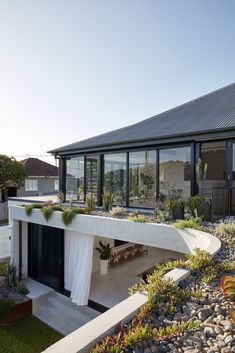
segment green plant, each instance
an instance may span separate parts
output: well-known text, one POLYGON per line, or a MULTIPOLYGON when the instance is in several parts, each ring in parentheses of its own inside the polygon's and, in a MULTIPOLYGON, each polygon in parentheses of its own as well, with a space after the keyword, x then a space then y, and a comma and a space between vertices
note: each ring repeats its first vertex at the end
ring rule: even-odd
POLYGON ((180 229, 190 228, 192 229, 199 230, 203 230, 202 221, 200 217, 195 217, 197 218, 191 218, 188 220, 177 220, 174 226, 180 229))
POLYGON ((16 290, 18 294, 21 294, 26 295, 30 292, 29 291, 26 285, 22 282, 18 283, 16 290))
POLYGON ((72 208, 67 207, 65 208, 64 208, 61 214, 61 219, 66 227, 67 226, 72 222, 72 221, 75 216, 76 215, 81 214, 85 214, 85 209, 76 207, 72 208))
POLYGON ((198 188, 199 194, 201 194, 201 191, 202 181, 206 179, 207 172, 208 168, 208 164, 206 162, 203 167, 202 164, 201 158, 199 158, 196 164, 196 181, 198 188))
POLYGON ((149 222, 149 218, 148 217, 143 215, 138 215, 139 214, 135 215, 130 215, 128 218, 129 222, 130 221, 141 223, 147 223, 149 222))
POLYGON ((99 247, 96 247, 96 249, 99 253, 100 259, 103 260, 107 260, 111 258, 112 254, 112 248, 109 243, 102 243, 102 241, 99 241, 99 247))
POLYGON ((47 221, 48 221, 54 211, 55 210, 51 207, 44 207, 40 209, 41 212, 46 220, 47 221))
POLYGON ((110 191, 105 188, 104 187, 103 192, 102 198, 103 206, 104 210, 109 212, 112 207, 114 196, 114 194, 110 191))
POLYGON ((13 300, 11 299, 5 298, 1 298, 0 301, 0 319, 4 317, 8 312, 13 305, 15 304, 13 300))
POLYGON ((187 208, 187 209, 192 217, 197 217, 198 215, 198 209, 201 204, 202 204, 203 198, 203 197, 199 195, 194 195, 196 196, 190 196, 192 197, 188 198, 185 204, 187 208))
POLYGON ((0 276, 4 276, 6 271, 7 271, 8 264, 6 263, 8 262, 0 262, 0 276))
POLYGON ((26 215, 29 216, 31 215, 32 211, 34 208, 39 209, 40 209, 44 206, 41 204, 39 204, 35 203, 37 204, 32 204, 26 205, 24 206, 26 215))
POLYGON ((231 236, 235 236, 235 222, 229 223, 224 223, 222 221, 216 229, 216 232, 220 234, 221 235, 227 236, 225 235, 231 236))
POLYGON ((202 281, 207 284, 208 284, 214 280, 217 276, 217 269, 213 266, 209 266, 205 268, 202 278, 202 281))
POLYGON ((113 209, 109 211, 112 217, 117 217, 122 216, 126 214, 126 210, 122 207, 118 206, 113 208, 111 208, 113 209))
POLYGON ((12 263, 13 264, 8 264, 7 269, 5 273, 5 286, 9 288, 14 287, 16 287, 17 283, 16 274, 16 266, 12 263))
POLYGON ((172 212, 176 212, 180 210, 180 209, 184 207, 184 201, 180 200, 169 199, 166 203, 166 207, 172 212))
POLYGON ((96 198, 94 194, 92 193, 88 193, 86 196, 86 204, 88 208, 88 209, 93 210, 95 208, 96 202, 96 198))
POLYGON ((195 248, 194 250, 194 254, 187 254, 186 256, 188 260, 187 263, 187 267, 188 267, 192 270, 206 269, 208 266, 212 264, 212 257, 209 253, 204 250, 198 249, 200 248, 195 248))

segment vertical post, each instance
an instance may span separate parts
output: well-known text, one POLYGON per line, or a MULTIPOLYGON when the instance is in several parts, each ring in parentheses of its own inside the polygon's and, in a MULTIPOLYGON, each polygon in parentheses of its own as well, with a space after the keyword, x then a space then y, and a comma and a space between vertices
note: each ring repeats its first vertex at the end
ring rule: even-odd
POLYGON ((66 159, 64 158, 60 158, 59 161, 59 191, 63 193, 64 194, 65 202, 66 200, 66 159))
POLYGON ((159 175, 160 167, 159 150, 160 149, 157 149, 156 152, 156 201, 158 200, 160 191, 160 179, 159 175))
POLYGON ((126 155, 126 207, 129 207, 129 152, 127 152, 126 155))
POLYGON ((191 196, 193 196, 197 194, 199 190, 196 182, 196 166, 197 162, 200 157, 200 143, 191 143, 191 196))
POLYGON ((22 278, 22 221, 19 221, 19 268, 18 279, 21 280, 22 278))
POLYGON ((103 181, 103 155, 99 153, 97 157, 97 191, 97 205, 100 206, 102 205, 102 199, 103 181))

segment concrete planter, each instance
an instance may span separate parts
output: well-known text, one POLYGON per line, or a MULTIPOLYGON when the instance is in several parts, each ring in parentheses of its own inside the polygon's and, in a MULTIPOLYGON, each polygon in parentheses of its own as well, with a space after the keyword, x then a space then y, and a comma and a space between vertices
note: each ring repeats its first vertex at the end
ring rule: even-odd
POLYGON ((108 271, 108 260, 100 260, 100 274, 102 275, 106 275, 108 271))
POLYGON ((17 304, 13 305, 10 309, 0 320, 0 325, 2 325, 17 321, 23 319, 28 316, 32 315, 32 300, 30 299, 24 302, 25 303, 17 304))

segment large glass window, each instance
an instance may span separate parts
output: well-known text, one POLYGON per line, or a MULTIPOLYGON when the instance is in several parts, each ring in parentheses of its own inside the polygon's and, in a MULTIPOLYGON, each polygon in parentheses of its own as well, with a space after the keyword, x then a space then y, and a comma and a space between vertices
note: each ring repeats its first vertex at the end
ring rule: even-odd
POLYGON ((125 206, 126 202, 126 153, 118 153, 116 154, 108 154, 104 155, 104 187, 111 191, 114 195, 114 205, 118 205, 125 206))
POLYGON ((225 182, 226 160, 226 141, 221 141, 223 142, 203 143, 201 145, 201 153, 202 169, 207 162, 207 170, 205 178, 201 183, 201 193, 205 196, 211 197, 212 187, 225 186, 225 182))
POLYGON ((163 149, 159 151, 159 181, 160 193, 166 194, 176 191, 181 194, 182 198, 186 199, 190 197, 191 163, 191 147, 177 147, 179 148, 163 149))
POLYGON ((92 193, 96 195, 97 197, 97 185, 98 187, 97 178, 97 156, 87 156, 86 159, 86 193, 92 193))
POLYGON ((129 205, 133 207, 140 207, 153 208, 155 205, 156 181, 156 150, 145 150, 147 151, 131 152, 129 154, 129 181, 130 185, 129 192, 129 205))
POLYGON ((66 177, 66 200, 73 200, 84 201, 84 158, 82 155, 81 157, 77 157, 71 158, 66 161, 66 172, 67 170, 66 177))

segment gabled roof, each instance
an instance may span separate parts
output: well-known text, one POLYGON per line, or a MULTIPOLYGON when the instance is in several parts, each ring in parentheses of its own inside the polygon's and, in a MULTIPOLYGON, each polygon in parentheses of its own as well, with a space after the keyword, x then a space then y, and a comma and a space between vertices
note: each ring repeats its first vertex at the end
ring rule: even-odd
POLYGON ((205 132, 216 131, 235 128, 235 83, 229 85, 179 106, 147 119, 132 125, 93 137, 68 145, 49 151, 50 153, 61 154, 75 151, 84 150, 97 147, 108 146, 134 142, 148 139, 150 140, 159 139, 181 135, 179 136, 205 132))
POLYGON ((58 167, 52 165, 41 160, 37 158, 28 158, 21 161, 19 162, 25 166, 26 172, 28 177, 33 176, 42 176, 46 177, 51 176, 58 176, 58 167))

